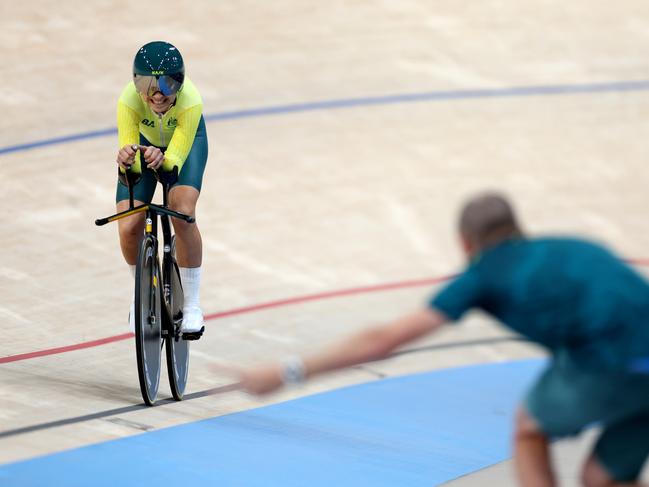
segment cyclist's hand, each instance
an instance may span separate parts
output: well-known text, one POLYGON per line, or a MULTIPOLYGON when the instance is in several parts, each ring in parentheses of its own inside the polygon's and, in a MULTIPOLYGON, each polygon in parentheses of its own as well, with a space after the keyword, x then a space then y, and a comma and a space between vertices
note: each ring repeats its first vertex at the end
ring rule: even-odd
POLYGON ((123 169, 127 170, 133 165, 135 161, 135 157, 138 146, 126 145, 118 151, 117 158, 117 164, 123 169))
POLYGON ((143 156, 148 168, 156 170, 161 167, 164 160, 164 154, 159 148, 151 146, 142 147, 143 151, 143 156))

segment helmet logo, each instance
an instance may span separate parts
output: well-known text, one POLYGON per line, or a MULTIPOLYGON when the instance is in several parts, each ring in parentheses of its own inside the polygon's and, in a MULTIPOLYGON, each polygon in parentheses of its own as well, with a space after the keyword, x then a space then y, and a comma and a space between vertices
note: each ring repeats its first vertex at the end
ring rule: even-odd
POLYGON ((156 70, 152 71, 152 75, 157 76, 166 74, 163 72, 165 71, 154 71, 156 70))

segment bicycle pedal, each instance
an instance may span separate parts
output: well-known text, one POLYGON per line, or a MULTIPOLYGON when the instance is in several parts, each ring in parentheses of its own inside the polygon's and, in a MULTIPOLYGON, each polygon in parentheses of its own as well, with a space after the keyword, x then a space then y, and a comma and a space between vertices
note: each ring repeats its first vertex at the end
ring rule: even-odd
POLYGON ((205 328, 203 325, 200 330, 195 332, 182 332, 182 338, 185 340, 197 340, 201 338, 204 332, 205 328))

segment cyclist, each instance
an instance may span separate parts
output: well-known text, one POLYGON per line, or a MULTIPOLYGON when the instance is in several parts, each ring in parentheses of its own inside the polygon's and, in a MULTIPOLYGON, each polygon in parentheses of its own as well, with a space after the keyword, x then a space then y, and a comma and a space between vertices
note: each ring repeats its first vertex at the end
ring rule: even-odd
MULTIPOLYGON (((202 113, 202 99, 197 89, 185 73, 183 58, 177 48, 165 41, 153 41, 139 48, 133 63, 133 80, 124 88, 118 101, 117 114, 119 146, 117 162, 122 172, 128 169, 142 174, 134 189, 135 204, 151 203, 157 181, 153 170, 172 171, 175 165, 179 173, 178 180, 169 191, 169 205, 174 210, 194 216, 207 160, 208 147, 205 123, 202 113)), ((172 218, 176 239, 176 251, 184 293, 183 321, 182 326, 183 333, 200 336, 204 329, 199 294, 202 269, 202 242, 198 226, 172 218)), ((140 243, 144 228, 144 214, 141 213, 119 220, 119 234, 121 250, 133 276, 140 243)), ((128 209, 129 203, 128 189, 118 178, 116 198, 118 212, 128 209)), ((134 301, 129 313, 129 326, 134 329, 134 301)))

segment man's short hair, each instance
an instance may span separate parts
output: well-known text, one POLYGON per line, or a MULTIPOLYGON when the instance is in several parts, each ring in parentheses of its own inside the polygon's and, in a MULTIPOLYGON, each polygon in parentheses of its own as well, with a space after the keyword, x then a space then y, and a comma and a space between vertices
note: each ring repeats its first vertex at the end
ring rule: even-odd
POLYGON ((462 236, 480 248, 496 244, 510 237, 522 235, 512 207, 504 195, 496 192, 486 192, 471 198, 464 206, 460 214, 459 229, 462 236))

